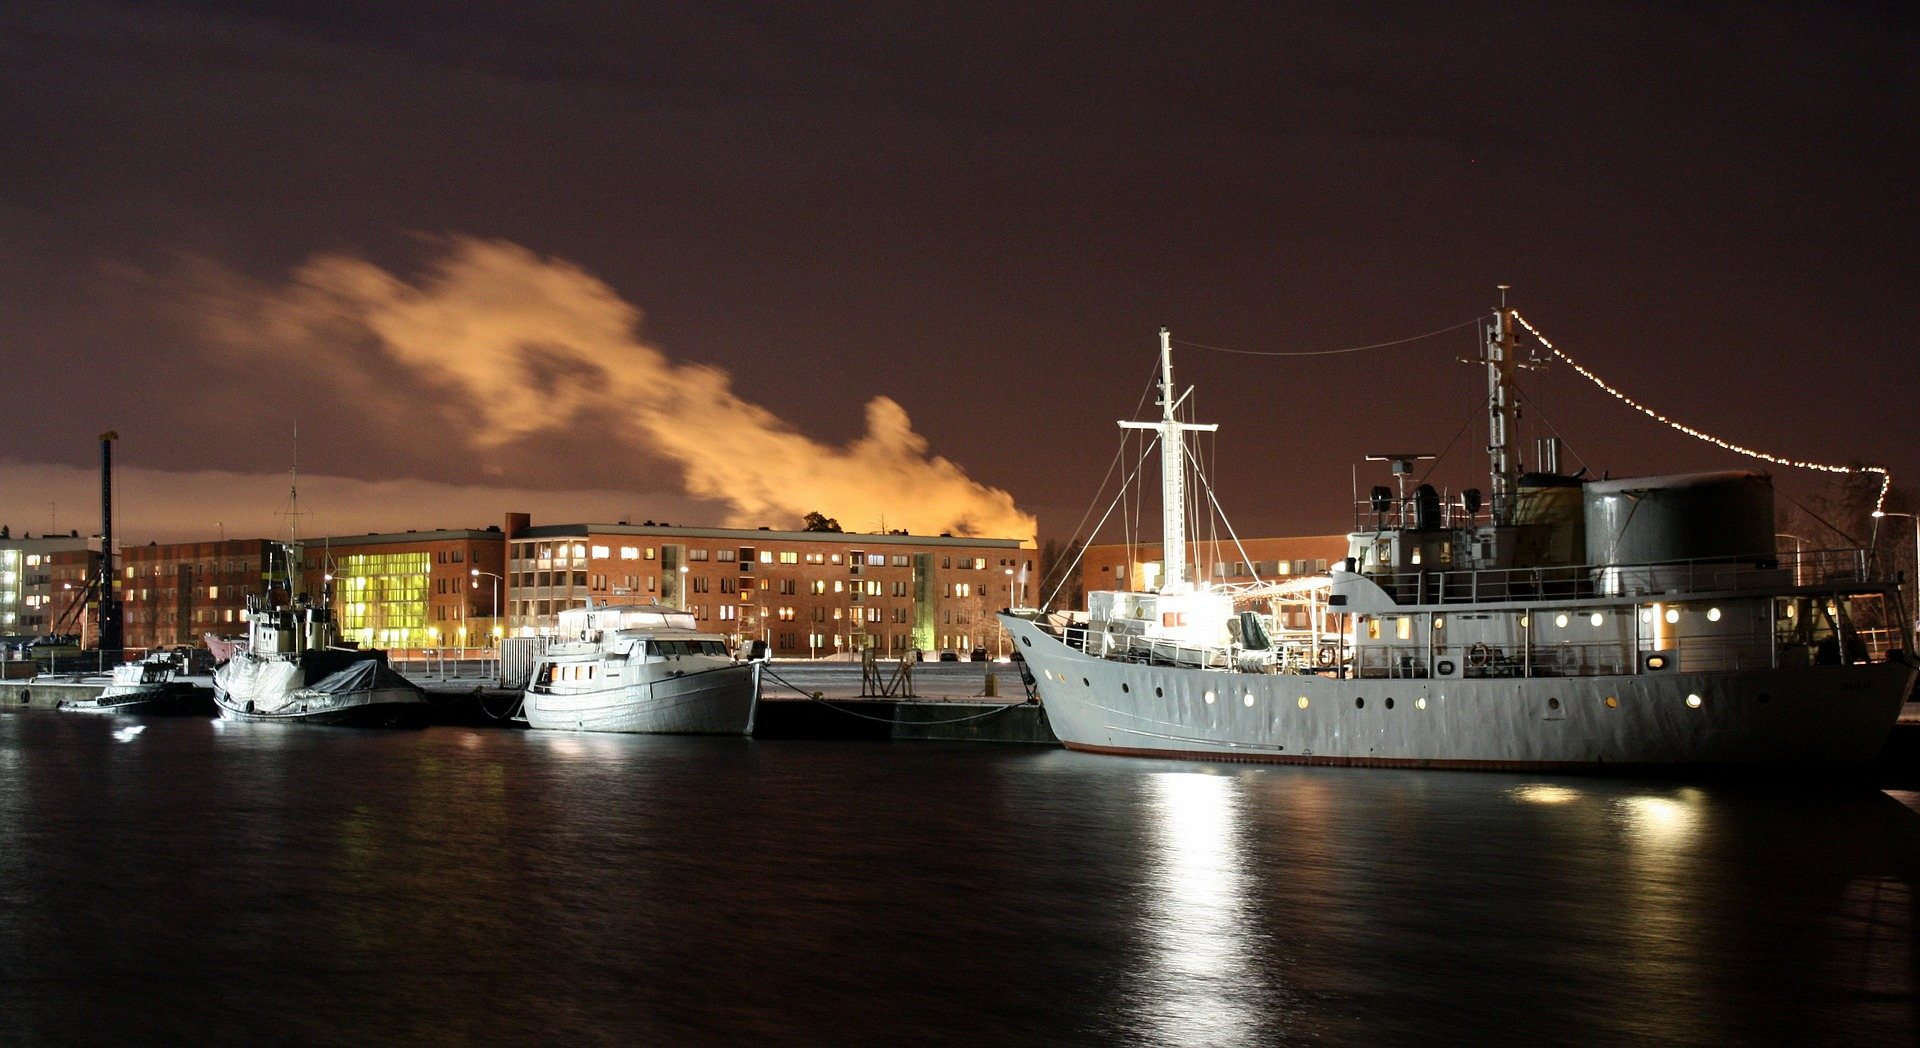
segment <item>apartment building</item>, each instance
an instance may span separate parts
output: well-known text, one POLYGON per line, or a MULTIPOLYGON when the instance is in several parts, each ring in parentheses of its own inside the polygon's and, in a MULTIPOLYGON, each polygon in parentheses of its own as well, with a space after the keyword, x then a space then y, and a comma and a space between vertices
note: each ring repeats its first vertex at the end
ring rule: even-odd
POLYGON ((765 640, 775 655, 816 657, 870 648, 892 656, 910 651, 997 649, 1002 639, 993 612, 1030 596, 1037 581, 1034 550, 1016 539, 683 527, 649 523, 533 525, 525 514, 508 516, 507 628, 513 635, 541 635, 554 630, 559 611, 589 602, 654 601, 689 611, 712 631, 765 640))

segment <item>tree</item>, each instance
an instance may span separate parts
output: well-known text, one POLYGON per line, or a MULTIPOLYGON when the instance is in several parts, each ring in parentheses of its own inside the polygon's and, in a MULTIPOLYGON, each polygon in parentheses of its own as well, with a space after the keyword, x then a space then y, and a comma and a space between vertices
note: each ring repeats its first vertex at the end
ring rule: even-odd
POLYGON ((806 513, 804 520, 804 530, 808 532, 825 532, 838 533, 844 531, 836 519, 827 517, 817 511, 806 513))

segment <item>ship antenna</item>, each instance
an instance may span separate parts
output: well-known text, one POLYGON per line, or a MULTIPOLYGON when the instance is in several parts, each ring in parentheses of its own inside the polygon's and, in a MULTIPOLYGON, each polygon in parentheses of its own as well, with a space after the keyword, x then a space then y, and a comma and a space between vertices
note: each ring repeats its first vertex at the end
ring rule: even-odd
POLYGON ((1163 519, 1162 540, 1164 571, 1161 593, 1185 592, 1189 587, 1186 572, 1185 502, 1185 458, 1184 433, 1191 431, 1216 431, 1217 424, 1181 423, 1175 413, 1184 396, 1175 397, 1172 373, 1170 330, 1163 326, 1159 331, 1161 363, 1161 395, 1162 417, 1158 423, 1119 421, 1121 428, 1160 430, 1161 451, 1163 519))

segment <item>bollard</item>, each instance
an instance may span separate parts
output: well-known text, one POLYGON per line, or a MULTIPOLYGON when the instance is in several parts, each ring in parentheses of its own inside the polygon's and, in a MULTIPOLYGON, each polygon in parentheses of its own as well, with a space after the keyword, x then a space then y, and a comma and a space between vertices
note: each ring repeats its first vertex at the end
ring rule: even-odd
POLYGON ((993 671, 989 670, 985 678, 984 697, 998 697, 997 676, 993 671))

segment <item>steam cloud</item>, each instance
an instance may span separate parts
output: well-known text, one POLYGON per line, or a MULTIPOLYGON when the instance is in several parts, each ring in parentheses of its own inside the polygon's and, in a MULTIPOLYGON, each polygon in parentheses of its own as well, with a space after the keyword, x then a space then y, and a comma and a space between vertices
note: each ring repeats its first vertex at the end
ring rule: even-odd
MULTIPOLYGON (((284 287, 249 289, 208 314, 222 343, 256 365, 301 359, 363 398, 394 398, 396 385, 433 388, 458 403, 474 424, 458 427, 477 453, 579 426, 597 427, 607 456, 650 452, 679 466, 689 496, 728 506, 730 526, 791 522, 816 509, 850 522, 878 519, 916 533, 1033 538, 1036 520, 1016 508, 1009 493, 973 482, 961 467, 930 451, 899 403, 877 395, 866 406, 866 434, 840 447, 820 444, 764 408, 738 397, 723 369, 676 363, 635 337, 640 313, 601 281, 565 261, 540 257, 513 243, 458 237, 412 281, 357 257, 321 254, 301 265, 284 287)), ((390 401, 392 411, 419 407, 390 401)))

